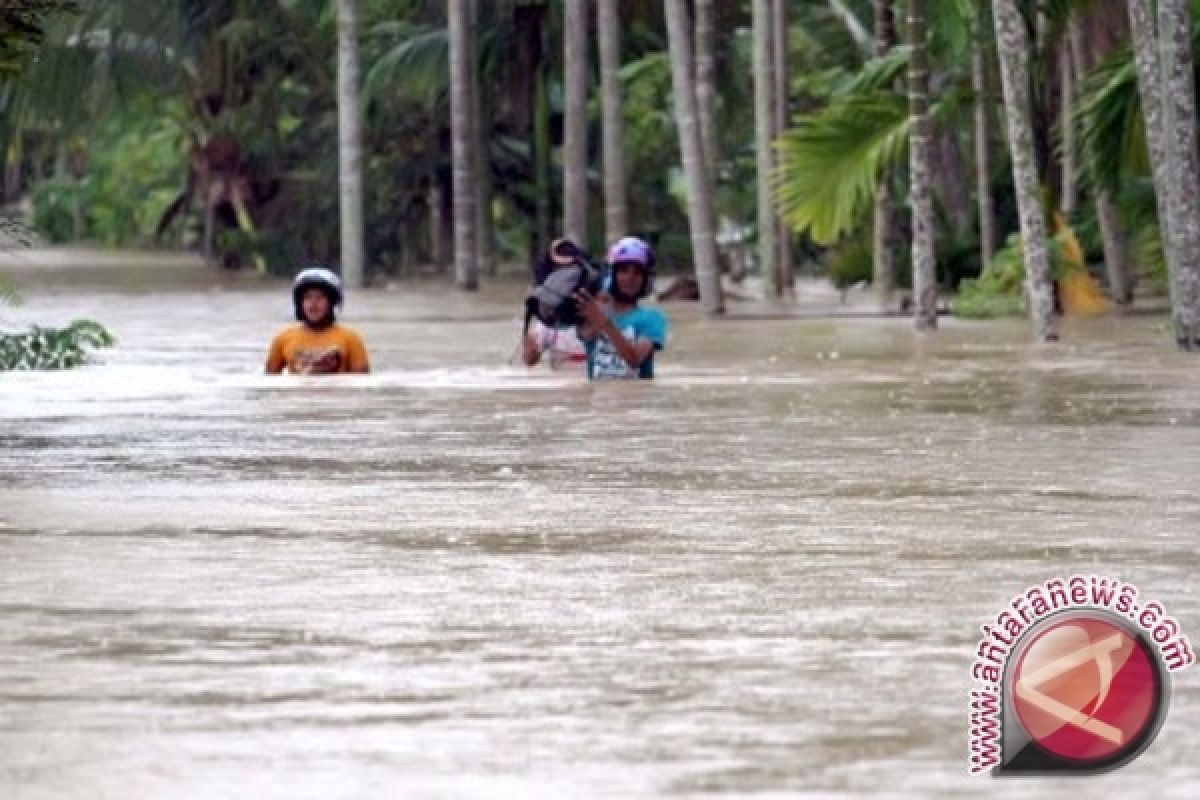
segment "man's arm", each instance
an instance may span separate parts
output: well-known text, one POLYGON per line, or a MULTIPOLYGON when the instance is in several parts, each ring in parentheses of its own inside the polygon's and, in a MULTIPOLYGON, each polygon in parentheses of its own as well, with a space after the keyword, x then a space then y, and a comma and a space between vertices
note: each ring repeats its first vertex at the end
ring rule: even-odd
POLYGON ((619 356, 633 369, 638 369, 654 350, 654 342, 644 338, 629 339, 606 317, 603 325, 600 326, 600 332, 611 341, 619 356))
POLYGON ((355 331, 350 331, 349 341, 347 345, 347 365, 346 372, 351 373, 365 374, 370 372, 369 361, 365 345, 360 335, 355 331))
POLYGON ((610 340, 620 357, 633 369, 637 369, 653 351, 654 343, 648 339, 640 338, 630 341, 614 324, 599 301, 582 290, 575 296, 585 323, 578 328, 581 340, 587 341, 601 334, 610 340))
POLYGON ((282 336, 280 335, 274 338, 270 346, 264 369, 266 374, 281 374, 286 364, 283 352, 282 340, 282 336))
POLYGON ((538 336, 533 333, 528 333, 523 338, 523 361, 526 366, 531 367, 537 365, 541 358, 542 350, 538 336))

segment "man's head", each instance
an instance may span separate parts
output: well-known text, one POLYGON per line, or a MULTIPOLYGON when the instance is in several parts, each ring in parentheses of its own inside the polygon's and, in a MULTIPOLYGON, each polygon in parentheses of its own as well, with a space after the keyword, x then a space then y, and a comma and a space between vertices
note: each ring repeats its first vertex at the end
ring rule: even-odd
POLYGON ((310 328, 318 330, 328 327, 335 321, 335 310, 342 304, 343 294, 341 282, 337 275, 327 268, 308 268, 298 273, 293 283, 293 301, 296 318, 310 328))
POLYGON ((635 237, 625 237, 617 241, 610 249, 607 258, 612 274, 612 283, 609 291, 619 303, 633 304, 653 291, 655 272, 655 260, 652 248, 642 239, 635 237))

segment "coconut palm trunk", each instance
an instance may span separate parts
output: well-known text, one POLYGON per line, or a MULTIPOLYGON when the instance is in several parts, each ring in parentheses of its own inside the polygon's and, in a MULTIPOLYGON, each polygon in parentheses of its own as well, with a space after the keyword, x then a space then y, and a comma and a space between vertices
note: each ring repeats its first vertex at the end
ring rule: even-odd
POLYGON ((364 286, 364 267, 362 161, 362 149, 359 100, 358 14, 357 0, 338 0, 337 11, 337 64, 340 238, 341 242, 341 263, 343 278, 347 286, 357 288, 364 286))
POLYGON ((1140 101, 1155 188, 1157 216, 1163 244, 1163 250, 1168 269, 1168 281, 1174 308, 1175 276, 1178 270, 1178 257, 1170 231, 1171 216, 1170 187, 1172 181, 1167 158, 1163 115, 1161 54, 1159 48, 1155 15, 1154 0, 1128 0, 1133 51, 1138 83, 1140 101))
POLYGON ((567 236, 582 246, 587 247, 587 122, 588 66, 588 0, 565 0, 564 35, 564 75, 565 107, 563 157, 564 231, 567 236))
MULTIPOLYGON (((781 136, 788 126, 789 98, 788 50, 789 50, 787 0, 771 0, 772 4, 773 104, 773 140, 781 136)), ((790 229, 782 215, 776 217, 778 257, 778 268, 781 294, 791 295, 794 290, 794 275, 790 229)))
POLYGON ((471 154, 476 183, 475 211, 477 236, 476 257, 478 275, 495 275, 494 230, 491 213, 493 189, 488 130, 485 120, 490 118, 487 111, 487 103, 481 88, 482 65, 479 39, 480 21, 480 0, 470 0, 468 31, 471 35, 470 50, 473 77, 470 81, 472 123, 471 154))
POLYGON ((1163 116, 1168 182, 1169 233, 1176 256, 1172 298, 1172 314, 1177 344, 1188 350, 1200 348, 1200 196, 1200 165, 1198 161, 1196 111, 1192 41, 1192 18, 1187 0, 1158 0, 1158 28, 1161 53, 1163 116))
POLYGON ((1024 19, 1015 0, 993 0, 993 13, 1007 121, 1008 138, 1012 161, 1014 186, 1018 202, 1028 297, 1035 338, 1043 342, 1057 340, 1053 293, 1051 281, 1045 218, 1040 198, 1040 186, 1033 140, 1028 74, 1029 42, 1024 19))
MULTIPOLYGON (((1130 277, 1128 261, 1128 248, 1119 208, 1110 189, 1099 180, 1094 158, 1084 148, 1080 154, 1092 189, 1110 293, 1118 311, 1125 311, 1131 306, 1133 298, 1133 285, 1130 277)), ((1085 77, 1092 66, 1093 60, 1088 48, 1080 18, 1077 12, 1070 20, 1068 31, 1071 57, 1078 87, 1082 85, 1085 77)))
POLYGON ((996 220, 990 180, 992 165, 992 138, 991 89, 989 77, 990 17, 986 3, 980 3, 977 18, 977 28, 972 63, 972 86, 975 97, 974 109, 975 164, 977 184, 977 197, 981 264, 984 268, 990 263, 994 254, 996 239, 996 220))
POLYGON ((929 85, 927 0, 909 0, 908 32, 911 51, 908 77, 909 109, 912 120, 910 146, 910 199, 912 210, 912 267, 915 325, 919 331, 935 330, 937 326, 936 266, 933 191, 933 150, 932 121, 929 109, 929 85))
MULTIPOLYGON (((895 285, 895 257, 893 249, 895 210, 895 201, 893 191, 893 169, 885 167, 879 179, 874 208, 872 256, 873 262, 873 287, 881 309, 889 308, 895 285)), ((877 58, 886 55, 897 44, 893 0, 874 0, 874 52, 877 58)))
POLYGON ((619 74, 620 62, 620 24, 618 0, 598 0, 597 9, 598 44, 601 76, 604 189, 606 242, 612 243, 628 232, 626 181, 626 172, 624 160, 622 94, 619 74))
POLYGON ((771 0, 753 0, 753 53, 755 138, 756 144, 757 218, 759 262, 764 283, 764 292, 767 298, 778 296, 781 288, 778 271, 775 238, 775 217, 772 198, 771 181, 773 162, 771 146, 773 138, 774 116, 772 97, 774 90, 771 22, 771 0))
POLYGON ((676 122, 688 192, 688 215, 693 257, 702 307, 710 314, 723 313, 724 305, 718 269, 712 192, 704 159, 703 148, 697 117, 692 54, 692 33, 687 14, 686 0, 664 0, 667 24, 676 122))
POLYGON ((1064 48, 1059 55, 1060 89, 1061 93, 1059 122, 1061 155, 1061 170, 1060 207, 1065 215, 1070 216, 1076 212, 1078 203, 1077 182, 1077 144, 1076 125, 1074 117, 1075 97, 1077 90, 1077 80, 1069 48, 1064 48))
POLYGON ((695 0, 695 81, 698 119, 700 128, 705 163, 711 185, 715 187, 717 183, 717 125, 715 101, 716 95, 714 46, 714 0, 695 0))
POLYGON ((471 155, 472 122, 471 83, 475 76, 470 49, 470 25, 469 0, 448 0, 448 22, 451 100, 451 128, 453 173, 454 259, 456 284, 462 289, 473 290, 478 288, 478 265, 476 255, 477 240, 475 202, 476 197, 474 167, 471 155))

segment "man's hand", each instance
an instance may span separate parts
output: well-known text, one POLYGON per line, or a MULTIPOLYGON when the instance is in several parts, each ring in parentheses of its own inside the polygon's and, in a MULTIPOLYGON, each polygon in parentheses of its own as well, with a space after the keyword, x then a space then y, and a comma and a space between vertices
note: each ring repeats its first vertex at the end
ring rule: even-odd
POLYGON ((606 308, 607 295, 594 297, 584 290, 579 290, 573 296, 580 314, 584 321, 579 327, 580 338, 586 341, 593 339, 599 334, 603 334, 613 345, 619 356, 635 371, 653 351, 653 343, 647 339, 638 339, 632 342, 624 336, 608 315, 606 308))
POLYGON ((575 292, 573 297, 580 315, 586 325, 593 330, 597 331, 602 330, 609 321, 605 307, 600 297, 592 295, 584 289, 575 292))

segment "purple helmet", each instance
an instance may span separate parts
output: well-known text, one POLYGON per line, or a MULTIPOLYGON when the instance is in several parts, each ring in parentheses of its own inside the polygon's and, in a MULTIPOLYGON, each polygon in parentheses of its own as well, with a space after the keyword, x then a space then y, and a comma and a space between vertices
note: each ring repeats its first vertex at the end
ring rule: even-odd
POLYGON ((607 255, 607 261, 610 269, 614 269, 617 263, 636 263, 642 266, 645 276, 642 289, 638 297, 645 297, 652 293, 656 274, 654 251, 647 242, 640 238, 632 236, 627 236, 620 239, 611 246, 607 255))
POLYGON ((649 245, 642 239, 631 236, 627 236, 620 239, 609 248, 607 260, 610 265, 620 262, 633 262, 648 266, 653 262, 653 252, 649 245))

